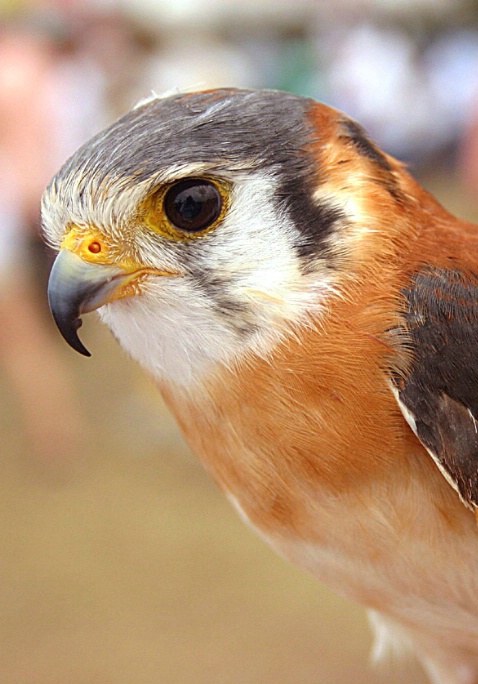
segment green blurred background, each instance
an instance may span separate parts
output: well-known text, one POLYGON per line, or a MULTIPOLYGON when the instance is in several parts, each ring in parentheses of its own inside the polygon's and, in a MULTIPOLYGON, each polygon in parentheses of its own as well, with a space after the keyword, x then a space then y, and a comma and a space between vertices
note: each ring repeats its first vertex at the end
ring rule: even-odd
POLYGON ((94 357, 83 359, 66 347, 51 323, 45 300, 45 283, 52 256, 39 238, 38 204, 42 188, 56 168, 80 143, 152 90, 227 85, 281 88, 322 99, 359 119, 383 147, 408 162, 413 172, 454 213, 478 221, 478 9, 475 2, 383 0, 289 1, 259 0, 88 2, 0 2, 0 684, 364 684, 425 682, 413 662, 369 667, 370 634, 363 610, 339 598, 273 554, 238 518, 189 452, 152 383, 131 362, 93 316, 87 318, 82 338, 94 357))

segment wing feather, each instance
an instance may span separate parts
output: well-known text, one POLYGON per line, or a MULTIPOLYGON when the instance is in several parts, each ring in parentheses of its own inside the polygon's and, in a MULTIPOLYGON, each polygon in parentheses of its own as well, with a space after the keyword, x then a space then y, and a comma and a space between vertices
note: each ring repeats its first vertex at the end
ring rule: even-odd
POLYGON ((432 457, 447 480, 458 492, 463 502, 473 510, 478 504, 478 279, 475 275, 452 269, 427 269, 415 275, 405 293, 407 308, 405 315, 405 327, 412 350, 412 362, 406 375, 394 377, 394 392, 403 415, 416 435, 432 457))

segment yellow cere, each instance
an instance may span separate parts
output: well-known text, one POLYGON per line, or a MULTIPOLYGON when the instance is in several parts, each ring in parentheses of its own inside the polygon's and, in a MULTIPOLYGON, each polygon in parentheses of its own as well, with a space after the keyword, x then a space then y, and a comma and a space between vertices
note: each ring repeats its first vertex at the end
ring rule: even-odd
POLYGON ((61 250, 66 249, 72 251, 83 259, 88 262, 104 264, 110 264, 111 262, 109 255, 109 251, 103 237, 96 230, 81 230, 73 227, 67 234, 60 245, 61 250))
POLYGON ((98 231, 93 228, 83 229, 72 227, 63 240, 60 246, 61 250, 66 249, 73 252, 89 263, 108 265, 116 265, 122 268, 127 272, 134 272, 143 267, 131 259, 123 259, 119 261, 112 255, 109 247, 105 240, 104 236, 98 231))

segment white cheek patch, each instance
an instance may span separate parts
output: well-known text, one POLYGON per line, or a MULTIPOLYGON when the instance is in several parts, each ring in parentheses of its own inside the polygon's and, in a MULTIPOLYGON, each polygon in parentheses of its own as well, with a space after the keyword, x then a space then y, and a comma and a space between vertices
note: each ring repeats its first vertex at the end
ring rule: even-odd
POLYGON ((158 282, 149 283, 147 292, 141 295, 121 300, 100 309, 99 316, 110 328, 125 350, 146 369, 159 379, 166 379, 185 387, 192 385, 196 379, 209 371, 213 362, 226 362, 234 355, 237 345, 236 334, 226 328, 211 309, 207 301, 200 301, 187 278, 158 278, 158 282))
POLYGON ((311 276, 304 275, 301 260, 297 250, 298 230, 286 213, 279 211, 278 201, 275 196, 276 180, 269 175, 258 173, 245 177, 242 183, 236 183, 230 210, 223 223, 212 236, 211 247, 204 256, 220 276, 230 277, 229 293, 232 299, 248 304, 254 316, 253 323, 261 327, 282 330, 284 323, 298 322, 304 313, 320 309, 325 296, 333 290, 325 271, 319 275, 319 269, 311 276))
MULTIPOLYGON (((185 386, 189 386, 211 372, 217 364, 228 365, 240 361, 250 353, 266 356, 293 324, 308 323, 311 314, 320 314, 328 295, 333 289, 325 276, 314 274, 304 275, 296 248, 297 230, 285 213, 280 214, 274 195, 276 184, 271 176, 249 174, 236 183, 228 215, 214 232, 187 245, 188 252, 184 267, 192 260, 197 273, 216 279, 221 283, 221 291, 210 290, 191 274, 170 279, 161 277, 153 279, 145 286, 143 294, 116 302, 102 309, 99 314, 129 354, 157 377, 185 386), (221 299, 232 304, 230 311, 224 312, 219 305, 221 299)), ((159 244, 156 256, 148 250, 147 258, 150 263, 154 257, 159 268, 165 259, 159 244)))

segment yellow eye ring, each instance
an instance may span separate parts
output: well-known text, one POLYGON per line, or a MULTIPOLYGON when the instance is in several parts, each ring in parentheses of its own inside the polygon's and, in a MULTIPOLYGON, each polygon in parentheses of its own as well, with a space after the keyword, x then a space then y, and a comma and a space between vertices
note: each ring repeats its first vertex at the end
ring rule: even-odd
POLYGON ((229 192, 229 186, 222 182, 205 177, 179 179, 160 188, 147 198, 142 213, 147 224, 153 231, 176 241, 189 241, 205 235, 214 229, 223 219, 228 207, 229 192))

